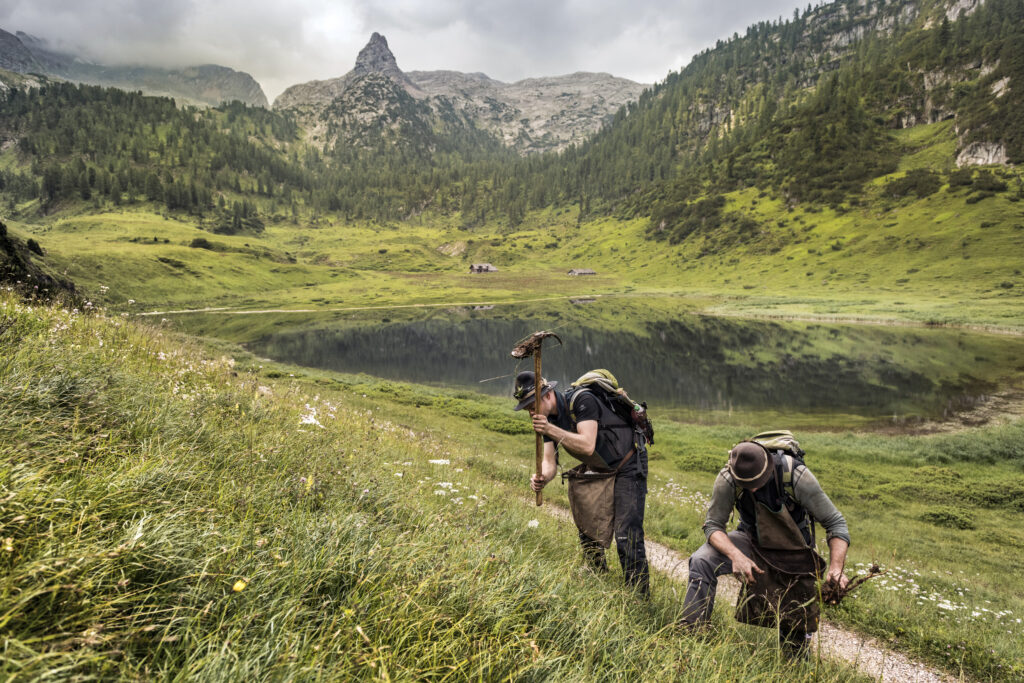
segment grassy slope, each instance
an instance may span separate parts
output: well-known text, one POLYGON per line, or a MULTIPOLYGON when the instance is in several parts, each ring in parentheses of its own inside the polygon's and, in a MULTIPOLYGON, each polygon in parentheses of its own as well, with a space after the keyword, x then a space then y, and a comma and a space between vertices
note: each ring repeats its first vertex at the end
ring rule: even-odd
MULTIPOLYGON (((616 574, 598 581, 576 574, 574 533, 530 509, 524 486, 532 452, 523 425, 503 401, 465 392, 448 392, 354 377, 259 366, 241 354, 238 363, 201 350, 120 319, 86 318, 51 309, 27 309, 4 295, 0 309, 0 538, 5 539, 0 599, 7 672, 155 676, 185 670, 202 678, 307 676, 416 677, 561 679, 774 677, 781 674, 772 655, 753 652, 767 634, 730 623, 727 604, 719 607, 720 631, 701 644, 670 628, 680 606, 680 591, 657 579, 653 603, 638 606, 620 592, 616 574), (313 412, 324 428, 302 421, 313 412)), ((1020 424, 954 436, 919 438, 819 433, 803 435, 816 472, 849 518, 854 537, 850 563, 878 560, 899 570, 899 580, 867 587, 834 616, 956 671, 962 666, 981 676, 1010 679, 1020 675, 1024 586, 1016 569, 1024 560, 1020 424), (951 521, 974 529, 936 526, 951 521)), ((752 430, 744 426, 705 427, 661 422, 651 462, 648 533, 686 552, 698 547, 705 494, 727 448, 752 430)), ((844 678, 842 670, 800 670, 798 677, 844 678)), ((551 485, 548 500, 565 504, 563 487, 551 485)))
MULTIPOLYGON (((621 591, 619 577, 595 578, 576 570, 574 541, 564 525, 532 510, 523 491, 522 449, 479 428, 463 434, 463 419, 435 410, 424 413, 324 378, 313 382, 260 376, 260 372, 130 323, 24 306, 0 292, 0 585, 4 677, 114 677, 278 680, 284 678, 439 680, 576 680, 855 679, 853 673, 824 663, 792 668, 763 646, 771 634, 723 623, 723 632, 696 641, 673 628, 680 602, 664 585, 647 605, 621 591)), ((449 396, 449 407, 474 403, 449 396)))

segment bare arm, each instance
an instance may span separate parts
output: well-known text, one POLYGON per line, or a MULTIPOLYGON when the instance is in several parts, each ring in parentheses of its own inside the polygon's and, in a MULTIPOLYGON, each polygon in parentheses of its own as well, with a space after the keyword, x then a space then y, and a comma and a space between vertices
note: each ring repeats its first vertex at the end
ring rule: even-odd
POLYGON ((531 487, 534 491, 539 492, 554 478, 556 471, 555 444, 551 442, 545 442, 540 475, 534 473, 531 478, 531 487))
POLYGON ((577 423, 577 432, 571 432, 563 429, 549 422, 546 416, 539 414, 534 414, 532 419, 534 431, 550 438, 558 444, 564 447, 572 454, 585 457, 593 455, 598 431, 598 422, 594 420, 588 420, 577 423))
POLYGON ((828 539, 828 543, 830 551, 830 558, 829 567, 826 579, 829 582, 838 584, 841 588, 846 586, 849 582, 849 578, 843 573, 848 546, 848 542, 838 536, 834 536, 828 539))
POLYGON ((755 579, 754 574, 761 574, 765 572, 738 549, 724 532, 717 530, 711 532, 708 541, 713 547, 728 558, 732 564, 733 574, 742 582, 752 583, 755 579))
POLYGON ((592 455, 595 447, 598 428, 598 422, 594 420, 583 421, 577 424, 578 432, 571 432, 560 428, 548 422, 547 417, 540 414, 534 414, 532 418, 534 431, 555 440, 552 442, 545 442, 545 446, 540 477, 535 473, 531 478, 531 488, 535 491, 540 491, 556 474, 555 448, 556 442, 566 448, 570 453, 585 456, 592 455))

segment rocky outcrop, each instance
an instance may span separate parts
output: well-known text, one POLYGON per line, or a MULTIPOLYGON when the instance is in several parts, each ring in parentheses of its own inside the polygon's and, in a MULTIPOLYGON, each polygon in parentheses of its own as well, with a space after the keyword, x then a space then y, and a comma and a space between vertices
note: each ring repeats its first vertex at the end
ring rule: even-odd
POLYGON ((34 259, 42 260, 44 251, 35 240, 22 241, 9 233, 6 225, 0 221, 0 284, 15 287, 17 291, 34 298, 49 299, 64 296, 75 301, 75 285, 69 281, 52 275, 35 263, 34 259))
POLYGON ((440 72, 411 72, 407 75, 423 91, 434 97, 447 99, 456 110, 463 112, 479 127, 492 133, 506 144, 526 153, 560 149, 581 141, 594 134, 625 104, 638 98, 645 86, 610 74, 580 72, 561 76, 526 79, 512 83, 503 83, 480 73, 468 74, 444 71, 440 72))
POLYGON ((44 69, 16 35, 0 29, 0 68, 17 73, 43 72, 44 69))
POLYGON ((984 0, 953 0, 950 4, 946 11, 946 18, 950 21, 954 21, 960 17, 961 13, 965 16, 972 14, 976 10, 984 3, 984 0))
POLYGON ((182 103, 204 106, 215 106, 223 102, 237 100, 252 106, 268 106, 268 101, 260 86, 251 75, 218 65, 204 65, 173 69, 167 69, 145 66, 107 66, 86 61, 75 55, 51 49, 45 41, 22 32, 14 35, 0 30, 0 67, 23 73, 32 71, 75 82, 132 90, 138 90, 151 95, 172 97, 182 103), (23 60, 27 53, 33 66, 20 68, 3 67, 4 60, 23 60))
POLYGON ((996 81, 990 86, 991 93, 996 97, 1001 97, 1006 94, 1010 83, 1010 77, 1006 76, 996 81))
MULTIPOLYGON (((338 78, 301 84, 287 88, 274 103, 274 108, 294 113, 314 143, 324 145, 335 142, 331 131, 343 133, 344 123, 337 115, 346 109, 335 103, 339 98, 352 103, 352 90, 360 78, 375 73, 392 81, 413 98, 429 106, 433 117, 483 130, 524 154, 560 149, 583 140, 594 133, 625 104, 638 98, 645 86, 628 80, 601 73, 577 73, 564 76, 527 79, 513 83, 503 83, 483 74, 448 71, 401 71, 384 37, 374 33, 366 47, 359 53, 354 70, 338 78)), ((382 102, 369 107, 382 113, 395 110, 382 102)), ((382 121, 382 128, 394 128, 394 121, 382 121)), ((369 130, 360 118, 359 129, 369 130)))
POLYGON ((421 98, 426 96, 399 68, 396 60, 387 43, 386 38, 374 31, 369 42, 358 54, 355 65, 351 73, 355 76, 362 76, 370 74, 378 74, 388 78, 398 84, 414 97, 421 98))
POLYGON ((958 167, 995 164, 1006 165, 1009 161, 1005 144, 985 142, 975 142, 966 146, 957 156, 956 163, 958 167))

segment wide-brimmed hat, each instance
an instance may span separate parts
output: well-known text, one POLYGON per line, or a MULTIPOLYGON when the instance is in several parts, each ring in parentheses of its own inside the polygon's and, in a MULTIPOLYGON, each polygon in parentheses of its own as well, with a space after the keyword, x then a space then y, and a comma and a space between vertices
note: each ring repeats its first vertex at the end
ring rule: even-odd
POLYGON ((757 489, 766 484, 774 474, 774 468, 766 450, 758 444, 753 442, 742 442, 734 447, 729 454, 728 469, 736 485, 746 489, 757 489))
MULTIPOLYGON (((518 374, 515 381, 513 396, 519 402, 514 410, 521 410, 535 403, 535 386, 536 384, 535 373, 532 371, 523 371, 518 374)), ((558 385, 556 380, 549 382, 542 377, 541 380, 542 389, 541 398, 558 385)))

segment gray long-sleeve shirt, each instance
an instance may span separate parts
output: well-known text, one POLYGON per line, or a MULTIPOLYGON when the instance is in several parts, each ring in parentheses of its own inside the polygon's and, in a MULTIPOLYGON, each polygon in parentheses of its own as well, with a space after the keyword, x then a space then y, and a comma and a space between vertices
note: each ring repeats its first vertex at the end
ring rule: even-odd
MULTIPOLYGON (((807 510, 826 530, 828 539, 838 537, 850 543, 849 530, 845 519, 823 490, 813 473, 803 465, 797 465, 793 472, 793 494, 797 502, 807 510)), ((708 539, 714 531, 728 532, 726 527, 736 501, 735 486, 727 468, 723 468, 716 479, 703 530, 708 539)))

